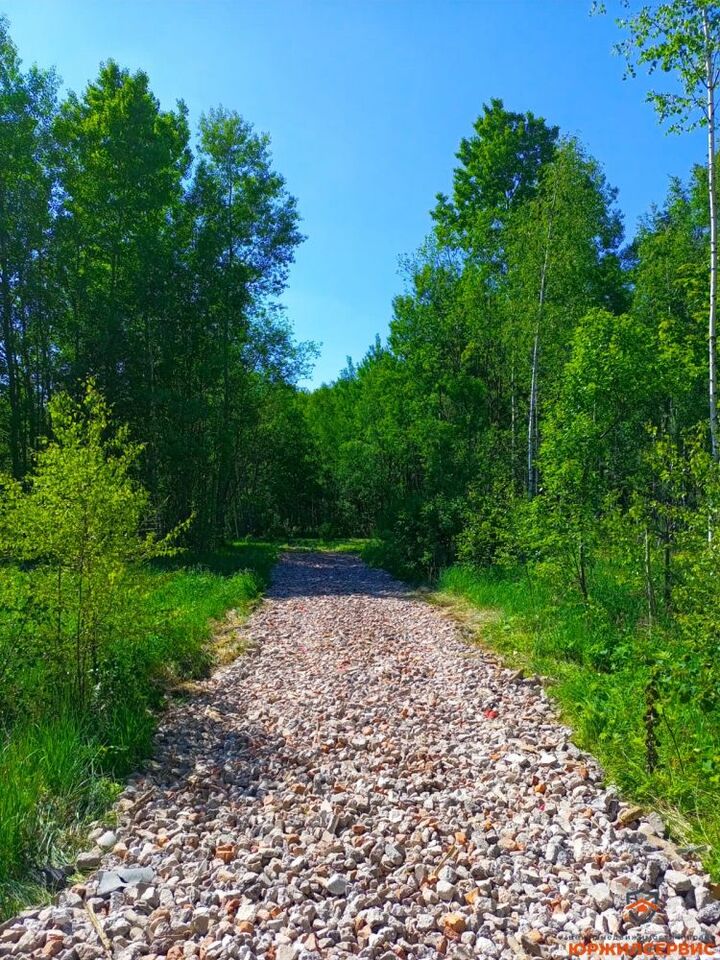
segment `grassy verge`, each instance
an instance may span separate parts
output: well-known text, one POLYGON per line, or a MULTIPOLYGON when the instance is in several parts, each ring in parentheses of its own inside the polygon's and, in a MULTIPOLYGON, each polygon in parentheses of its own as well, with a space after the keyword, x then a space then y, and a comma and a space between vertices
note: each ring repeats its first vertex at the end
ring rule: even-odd
POLYGON ((290 551, 304 551, 338 553, 354 553, 361 554, 369 542, 367 539, 359 538, 331 539, 318 537, 316 538, 295 538, 280 545, 282 549, 290 551))
POLYGON ((385 570, 393 576, 414 586, 427 585, 427 579, 420 571, 418 567, 410 562, 404 552, 398 549, 389 539, 373 538, 364 542, 361 552, 361 556, 364 562, 371 566, 385 570))
MULTIPOLYGON (((276 558, 276 548, 268 544, 238 544, 207 555, 186 554, 136 570, 130 585, 135 597, 133 620, 109 657, 109 668, 117 671, 124 693, 91 715, 78 715, 68 697, 59 702, 46 700, 27 717, 6 726, 0 748, 0 919, 11 915, 28 902, 39 902, 47 893, 42 886, 42 867, 69 862, 83 834, 84 824, 107 809, 120 788, 118 780, 142 761, 150 749, 155 717, 170 691, 186 681, 206 675, 215 662, 229 659, 235 652, 233 630, 218 629, 218 622, 230 617, 230 627, 244 618, 261 596, 276 558), (221 641, 220 649, 210 640, 219 634, 221 641)), ((25 696, 36 676, 13 677, 20 695, 25 696)))
POLYGON ((653 663, 672 661, 675 639, 671 634, 638 629, 636 619, 608 617, 608 606, 589 607, 571 598, 558 598, 549 584, 521 573, 488 571, 455 565, 441 575, 436 596, 438 602, 452 604, 459 614, 477 623, 479 639, 501 654, 506 662, 551 679, 549 692, 559 704, 563 718, 573 729, 576 743, 600 759, 610 781, 616 783, 625 796, 661 812, 677 842, 697 846, 710 873, 720 878, 720 781, 717 774, 720 757, 720 718, 660 679, 656 689, 651 682, 653 663), (652 730, 654 758, 648 755, 648 690, 653 690, 655 717, 652 730))

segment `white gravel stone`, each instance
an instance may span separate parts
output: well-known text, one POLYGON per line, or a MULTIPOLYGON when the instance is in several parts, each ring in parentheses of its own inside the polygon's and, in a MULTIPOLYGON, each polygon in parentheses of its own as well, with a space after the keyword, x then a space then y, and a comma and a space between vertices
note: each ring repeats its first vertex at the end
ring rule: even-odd
POLYGON ((347 890, 347 881, 341 874, 333 874, 328 880, 324 888, 333 896, 343 896, 347 890))
POLYGON ((664 880, 676 893, 683 893, 688 891, 692 888, 692 883, 689 876, 681 872, 674 870, 668 870, 665 874, 664 880))
POLYGON ((457 895, 457 887, 453 884, 446 880, 439 880, 436 887, 437 896, 444 901, 451 901, 455 899, 457 895))
POLYGON ((589 888, 588 893, 599 909, 602 911, 609 909, 613 904, 613 897, 607 884, 603 883, 598 883, 589 888))
POLYGON ((99 848, 104 851, 110 850, 117 844, 118 839, 115 833, 111 831, 105 831, 97 838, 96 843, 99 848))

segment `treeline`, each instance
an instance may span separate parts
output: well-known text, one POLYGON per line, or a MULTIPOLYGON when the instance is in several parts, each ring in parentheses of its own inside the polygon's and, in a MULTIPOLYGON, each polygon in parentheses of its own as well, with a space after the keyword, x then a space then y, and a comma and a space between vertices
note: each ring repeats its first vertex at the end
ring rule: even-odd
POLYGON ((305 368, 313 348, 295 344, 278 301, 295 248, 301 240, 296 203, 272 164, 268 139, 233 111, 217 107, 201 118, 196 138, 191 137, 186 107, 163 110, 142 71, 133 74, 108 61, 84 91, 58 99, 58 81, 52 71, 22 67, 5 22, 0 20, 0 403, 0 469, 20 480, 32 473, 34 458, 51 429, 47 404, 58 391, 80 398, 90 378, 110 406, 115 423, 128 424, 133 441, 143 445, 139 476, 151 495, 145 524, 161 533, 192 516, 188 537, 198 546, 288 523, 302 507, 303 484, 296 482, 304 461, 306 438, 292 385, 305 368))
POLYGON ((586 599, 592 598, 593 569, 601 559, 622 574, 647 604, 646 618, 689 604, 686 584, 715 553, 717 475, 710 453, 707 404, 708 214, 704 170, 696 170, 687 186, 674 181, 665 204, 646 217, 636 238, 626 247, 615 195, 597 162, 576 142, 532 114, 512 113, 497 100, 489 104, 460 148, 452 196, 437 198, 434 232, 407 266, 407 291, 396 298, 387 345, 376 343, 361 363, 308 398, 309 421, 322 455, 326 524, 349 533, 381 532, 396 550, 398 562, 433 575, 457 559, 483 564, 543 561, 586 599))
POLYGON ((490 565, 501 560, 550 560, 587 600, 596 557, 615 546, 637 574, 637 586, 653 612, 660 602, 671 606, 680 575, 675 570, 695 516, 701 543, 707 546, 713 516, 707 406, 708 211, 701 169, 687 186, 673 182, 667 202, 647 216, 634 240, 625 247, 616 194, 582 145, 531 114, 512 113, 497 99, 485 107, 471 137, 461 143, 451 197, 439 196, 433 212, 434 231, 407 265, 407 290, 396 298, 387 344, 377 342, 357 367, 351 365, 335 384, 318 389, 307 401, 310 422, 323 460, 326 524, 365 535, 377 529, 394 544, 400 561, 432 575, 457 559, 490 565))

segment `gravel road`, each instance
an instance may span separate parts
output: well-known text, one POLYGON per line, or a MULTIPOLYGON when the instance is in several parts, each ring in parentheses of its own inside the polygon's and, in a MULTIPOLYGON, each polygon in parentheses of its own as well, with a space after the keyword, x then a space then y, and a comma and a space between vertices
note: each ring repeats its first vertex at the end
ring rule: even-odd
POLYGON ((63 892, 55 906, 27 913, 0 928, 0 957, 121 958, 282 959, 357 956, 375 958, 568 956, 567 941, 600 939, 717 941, 720 907, 701 868, 664 842, 658 818, 622 804, 603 786, 599 766, 574 746, 539 684, 501 667, 493 657, 466 642, 449 615, 410 594, 401 584, 349 556, 293 553, 278 566, 269 596, 244 627, 253 651, 207 681, 198 695, 168 711, 157 737, 155 761, 131 781, 118 804, 118 825, 93 832, 96 848, 80 858, 89 879, 63 892), (658 908, 626 910, 628 892, 645 889, 658 908))

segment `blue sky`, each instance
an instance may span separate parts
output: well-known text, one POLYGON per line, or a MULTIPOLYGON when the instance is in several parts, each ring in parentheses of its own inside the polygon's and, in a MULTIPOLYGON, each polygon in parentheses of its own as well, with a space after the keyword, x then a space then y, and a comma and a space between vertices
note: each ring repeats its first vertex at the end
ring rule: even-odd
POLYGON ((415 249, 428 231, 435 193, 449 190, 456 148, 487 100, 500 96, 508 108, 540 114, 569 134, 578 135, 604 166, 609 180, 620 189, 619 201, 630 235, 640 215, 665 196, 669 175, 685 176, 693 163, 703 160, 703 135, 666 136, 644 98, 646 81, 622 81, 622 62, 610 52, 617 33, 611 17, 589 17, 589 0, 0 0, 24 62, 56 67, 67 88, 78 90, 96 73, 99 62, 112 56, 125 66, 146 69, 163 106, 183 97, 195 122, 203 110, 220 103, 239 112, 272 137, 274 161, 298 200, 307 240, 298 253, 285 300, 298 337, 322 343, 312 384, 335 378, 348 354, 359 360, 374 337, 387 331, 393 295, 403 287, 397 257, 415 249))

